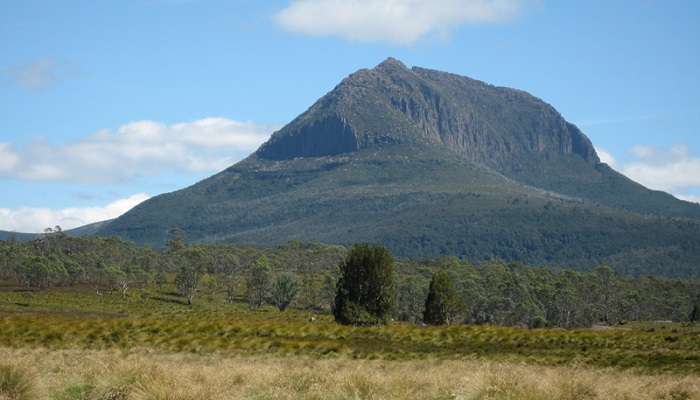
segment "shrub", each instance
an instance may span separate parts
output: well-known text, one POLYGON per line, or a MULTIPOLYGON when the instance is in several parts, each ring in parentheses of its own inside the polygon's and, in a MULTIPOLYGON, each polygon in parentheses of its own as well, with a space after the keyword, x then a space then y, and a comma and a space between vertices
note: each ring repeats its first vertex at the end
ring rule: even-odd
POLYGON ((294 299, 298 291, 298 285, 295 279, 288 274, 283 274, 278 276, 273 285, 271 295, 272 301, 280 311, 284 311, 294 299))
POLYGON ((28 372, 11 365, 0 365, 0 399, 15 400, 30 400, 36 398, 33 389, 33 381, 28 372))
POLYGON ((340 277, 337 284, 337 289, 333 311, 336 321, 342 324, 361 325, 374 325, 386 323, 394 305, 395 294, 394 279, 394 260, 384 247, 368 245, 356 245, 351 250, 346 258, 340 265, 340 277))

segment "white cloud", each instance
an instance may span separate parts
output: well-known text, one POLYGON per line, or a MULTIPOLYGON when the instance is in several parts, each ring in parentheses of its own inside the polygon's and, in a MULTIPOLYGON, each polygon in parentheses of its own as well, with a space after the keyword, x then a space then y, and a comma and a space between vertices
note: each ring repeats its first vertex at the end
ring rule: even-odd
POLYGON ((522 0, 292 0, 290 4, 275 15, 276 22, 286 30, 311 36, 334 36, 355 41, 381 41, 404 45, 411 44, 426 35, 432 34, 447 35, 453 29, 461 24, 492 23, 511 19, 519 13, 522 0))
POLYGON ((105 129, 75 142, 57 145, 39 141, 33 143, 18 151, 6 143, 0 143, 0 175, 24 180, 101 183, 119 182, 138 176, 156 175, 164 171, 208 173, 220 170, 232 164, 246 154, 254 150, 268 138, 274 128, 222 118, 206 118, 199 120, 169 125, 153 121, 138 121, 125 124, 113 130, 105 129))
POLYGON ((676 195, 677 198, 690 202, 699 203, 700 205, 700 196, 696 195, 676 195))
POLYGON ((23 232, 42 232, 45 228, 59 225, 64 229, 70 229, 91 223, 116 218, 150 197, 147 193, 139 193, 126 198, 120 199, 101 207, 69 208, 60 209, 25 207, 11 209, 5 208, 0 208, 0 230, 23 232))
POLYGON ((3 71, 5 75, 11 79, 15 84, 23 88, 34 90, 39 90, 47 87, 62 79, 65 75, 64 67, 52 60, 48 59, 41 59, 30 63, 13 67, 3 71))
POLYGON ((618 162, 612 154, 601 148, 595 148, 601 160, 633 180, 653 190, 661 190, 672 194, 679 199, 700 204, 700 157, 692 156, 687 145, 681 144, 666 148, 644 145, 634 145, 630 151, 634 158, 630 161, 624 163, 618 162))
POLYGON ((623 166, 621 172, 632 179, 650 188, 672 192, 700 186, 700 158, 691 156, 686 145, 676 145, 669 149, 662 149, 650 146, 635 146, 631 151, 638 159, 623 166))
POLYGON ((595 149, 601 161, 602 162, 607 164, 611 167, 615 167, 616 163, 616 161, 612 154, 605 150, 601 148, 596 147, 595 149))
POLYGON ((18 162, 19 158, 10 148, 9 144, 5 143, 0 143, 0 173, 3 171, 7 171, 13 169, 18 162))

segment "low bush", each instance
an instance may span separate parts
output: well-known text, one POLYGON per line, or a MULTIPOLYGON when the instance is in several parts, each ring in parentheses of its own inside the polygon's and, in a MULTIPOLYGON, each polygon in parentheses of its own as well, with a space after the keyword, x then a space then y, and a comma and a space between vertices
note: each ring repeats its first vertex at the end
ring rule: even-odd
POLYGON ((0 400, 32 400, 36 398, 34 391, 34 386, 33 378, 28 371, 19 367, 12 365, 0 365, 0 400))

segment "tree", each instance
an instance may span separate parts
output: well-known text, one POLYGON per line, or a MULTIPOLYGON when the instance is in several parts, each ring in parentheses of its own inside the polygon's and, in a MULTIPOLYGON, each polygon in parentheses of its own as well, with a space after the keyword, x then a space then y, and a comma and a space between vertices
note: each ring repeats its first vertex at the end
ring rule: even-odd
POLYGON ((334 300, 336 292, 336 279, 332 275, 328 274, 324 274, 319 294, 321 302, 322 307, 327 310, 331 310, 333 307, 334 300))
POLYGON ((695 304, 690 314, 689 319, 690 323, 695 323, 700 322, 700 306, 699 304, 695 304))
POLYGON ((118 277, 118 287, 123 297, 126 297, 128 290, 133 286, 137 286, 142 287, 147 285, 151 279, 151 274, 137 265, 128 265, 122 269, 118 277))
POLYGON ((361 325, 374 325, 387 323, 393 308, 395 297, 394 274, 394 260, 388 251, 383 247, 363 244, 354 246, 340 266, 340 276, 338 282, 333 313, 337 322, 342 324, 361 325))
POLYGON ((238 281, 233 273, 225 275, 222 279, 222 284, 225 290, 226 294, 226 299, 229 304, 235 303, 238 291, 238 281))
POLYGON ((402 282, 399 286, 397 304, 397 316, 399 320, 414 323, 421 321, 424 307, 424 300, 426 297, 426 286, 423 278, 411 277, 402 282))
POLYGON ((168 235, 167 247, 168 251, 172 252, 176 252, 183 249, 188 245, 186 245, 185 232, 181 228, 176 227, 169 230, 168 235))
POLYGON ((294 299, 298 292, 299 286, 294 278, 288 274, 279 275, 272 286, 271 297, 272 301, 280 311, 284 311, 294 299))
POLYGON ((427 297, 425 303, 425 307, 423 319, 426 324, 433 325, 448 325, 454 322, 458 315, 463 310, 463 306, 460 300, 449 276, 446 272, 441 271, 434 274, 430 283, 427 297))
POLYGON ((616 310, 620 305, 620 290, 615 272, 608 266, 605 265, 594 268, 593 272, 595 277, 596 291, 598 298, 597 304, 601 320, 607 324, 613 324, 616 310))
POLYGON ((262 256, 254 261, 251 265, 247 279, 246 292, 246 296, 248 303, 251 308, 260 308, 265 302, 270 289, 270 268, 269 263, 266 257, 262 256))
POLYGON ((5 281, 9 281, 16 273, 14 265, 16 265, 21 258, 20 254, 19 249, 14 243, 10 242, 6 242, 0 249, 1 260, 3 260, 3 266, 0 270, 0 280, 5 281))
POLYGON ((16 269, 16 273, 21 283, 28 288, 43 288, 48 287, 50 279, 50 272, 51 272, 48 258, 41 256, 34 256, 24 260, 24 262, 18 265, 16 269))
POLYGON ((163 286, 167 283, 167 277, 164 271, 158 271, 155 276, 154 279, 154 283, 157 285, 158 289, 162 290, 163 286))
MULTIPOLYGON (((314 278, 314 274, 308 270, 307 272, 303 273, 300 291, 299 299, 298 301, 301 307, 307 310, 321 310, 321 290, 319 282, 314 278)), ((333 300, 335 297, 335 291, 333 294, 333 300)))
POLYGON ((200 276, 201 275, 198 269, 192 266, 182 266, 175 279, 175 283, 178 290, 187 300, 187 304, 191 306, 199 284, 200 276))

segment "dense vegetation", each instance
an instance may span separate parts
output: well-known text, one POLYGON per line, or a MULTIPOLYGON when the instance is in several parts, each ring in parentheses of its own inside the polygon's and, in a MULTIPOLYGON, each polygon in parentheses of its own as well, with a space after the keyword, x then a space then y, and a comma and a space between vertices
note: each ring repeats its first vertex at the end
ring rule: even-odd
MULTIPOLYGON (((171 285, 185 304, 196 303, 198 298, 207 295, 222 295, 231 304, 242 298, 253 309, 272 303, 280 310, 292 308, 329 312, 338 301, 338 293, 345 293, 352 302, 367 298, 379 299, 371 286, 356 287, 362 278, 383 285, 381 301, 364 308, 384 322, 389 315, 398 320, 416 323, 424 321, 426 305, 449 308, 441 316, 427 319, 429 323, 442 322, 536 327, 551 326, 570 328, 599 324, 614 325, 625 321, 656 320, 687 321, 698 314, 695 308, 700 302, 700 281, 622 276, 603 265, 589 273, 528 267, 518 264, 494 261, 475 265, 455 258, 441 258, 423 262, 400 260, 390 269, 382 268, 368 274, 347 275, 348 266, 365 264, 367 259, 348 257, 345 247, 293 243, 273 248, 260 248, 219 245, 186 245, 176 234, 164 251, 136 246, 115 238, 72 238, 57 230, 31 242, 0 242, 0 277, 5 286, 25 288, 32 291, 54 288, 89 288, 98 296, 114 291, 124 298, 135 296, 146 298, 153 296, 152 289, 171 285), (428 289, 435 272, 440 272, 430 294, 428 289), (336 287, 341 270, 351 280, 340 279, 341 287, 336 287)), ((380 263, 392 264, 391 257, 384 252, 376 256, 380 263)))
POLYGON ((430 283, 424 309, 423 318, 424 323, 431 325, 448 325, 454 322, 458 318, 463 306, 458 297, 457 293, 449 276, 445 271, 439 271, 434 273, 430 283))
POLYGON ((337 285, 336 295, 334 301, 333 313, 336 321, 343 324, 362 325, 375 325, 387 322, 391 315, 395 300, 395 291, 394 260, 386 249, 380 246, 358 245, 352 248, 344 261, 340 264, 340 275, 337 285))

